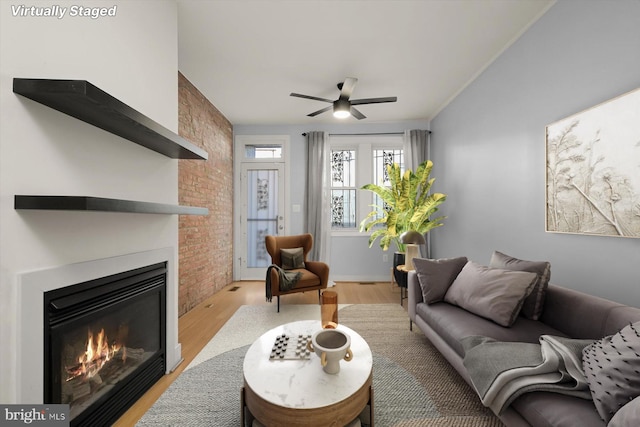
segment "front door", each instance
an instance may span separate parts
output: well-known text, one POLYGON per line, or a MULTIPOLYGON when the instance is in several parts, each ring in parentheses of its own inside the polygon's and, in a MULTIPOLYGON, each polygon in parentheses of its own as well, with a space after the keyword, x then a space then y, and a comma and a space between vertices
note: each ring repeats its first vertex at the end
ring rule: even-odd
POLYGON ((264 280, 267 267, 271 264, 271 259, 265 248, 265 235, 285 235, 284 200, 284 165, 275 163, 246 163, 242 165, 241 178, 241 210, 240 227, 241 231, 240 266, 240 280, 264 280))
POLYGON ((266 269, 271 263, 271 259, 265 248, 265 235, 286 235, 288 220, 285 211, 288 199, 288 182, 289 135, 236 135, 234 153, 234 179, 236 186, 234 197, 234 280, 265 280, 266 269))

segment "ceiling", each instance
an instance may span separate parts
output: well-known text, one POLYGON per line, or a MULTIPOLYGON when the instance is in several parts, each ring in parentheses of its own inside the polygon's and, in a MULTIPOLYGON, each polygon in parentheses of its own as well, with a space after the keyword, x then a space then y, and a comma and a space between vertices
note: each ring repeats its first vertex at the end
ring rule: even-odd
MULTIPOLYGON (((326 123, 338 122, 329 111, 313 118, 305 115, 329 105, 322 102, 288 96, 292 92, 336 100, 339 93, 336 85, 346 77, 359 78, 351 99, 398 96, 398 102, 357 106, 367 118, 360 122, 377 122, 431 119, 474 79, 553 4, 552 0, 277 0, 178 0, 179 69, 234 125, 326 123)), ((358 121, 351 117, 346 122, 358 121)))

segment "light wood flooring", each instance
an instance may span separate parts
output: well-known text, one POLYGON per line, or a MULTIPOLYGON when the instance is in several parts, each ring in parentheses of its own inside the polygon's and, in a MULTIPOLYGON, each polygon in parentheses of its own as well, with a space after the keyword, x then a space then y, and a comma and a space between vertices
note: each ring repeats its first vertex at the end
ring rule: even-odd
MULTIPOLYGON (((233 282, 184 315, 179 318, 179 341, 182 346, 182 356, 184 360, 173 373, 164 376, 124 414, 114 425, 118 427, 133 426, 189 364, 241 305, 271 305, 276 312, 276 297, 272 303, 265 302, 264 281, 248 282, 233 282)), ((338 282, 332 289, 338 293, 338 303, 343 304, 369 304, 392 303, 400 304, 400 288, 388 282, 338 282)), ((281 306, 288 304, 318 304, 318 294, 315 290, 311 292, 299 293, 280 297, 281 306)), ((406 310, 406 299, 402 303, 406 310)))

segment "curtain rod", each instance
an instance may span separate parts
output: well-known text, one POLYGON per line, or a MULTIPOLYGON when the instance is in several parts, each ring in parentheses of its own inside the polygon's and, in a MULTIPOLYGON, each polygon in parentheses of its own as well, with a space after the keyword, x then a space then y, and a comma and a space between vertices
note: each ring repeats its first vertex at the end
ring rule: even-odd
MULTIPOLYGON (((380 135, 404 135, 404 132, 377 132, 379 133, 374 132, 372 133, 330 133, 327 135, 332 136, 359 136, 380 135)), ((306 133, 302 133, 302 136, 306 136, 308 134, 306 133)), ((426 131, 430 134, 433 133, 429 130, 426 131)))

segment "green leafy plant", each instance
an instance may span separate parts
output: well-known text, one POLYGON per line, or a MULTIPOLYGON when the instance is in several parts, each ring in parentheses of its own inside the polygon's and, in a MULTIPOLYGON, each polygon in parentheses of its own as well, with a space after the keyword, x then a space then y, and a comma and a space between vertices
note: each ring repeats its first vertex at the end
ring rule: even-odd
POLYGON ((432 219, 431 217, 446 199, 446 195, 441 193, 430 194, 430 190, 435 178, 429 178, 433 165, 432 161, 428 160, 418 166, 417 171, 406 170, 403 175, 398 164, 387 165, 387 169, 390 185, 386 186, 374 184, 365 184, 362 189, 371 191, 380 197, 381 203, 371 205, 374 209, 360 222, 360 231, 368 232, 372 230, 369 240, 369 248, 380 237, 380 248, 386 251, 393 242, 401 252, 405 249, 399 238, 403 232, 413 230, 424 234, 432 229, 443 225, 441 221, 446 217, 442 216, 432 219))

